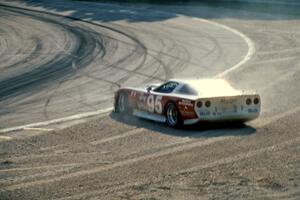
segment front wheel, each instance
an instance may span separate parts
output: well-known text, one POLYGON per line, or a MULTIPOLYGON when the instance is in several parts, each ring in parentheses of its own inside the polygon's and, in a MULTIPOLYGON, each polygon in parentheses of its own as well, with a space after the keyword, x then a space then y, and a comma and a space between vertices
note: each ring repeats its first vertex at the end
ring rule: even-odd
POLYGON ((182 119, 179 111, 174 103, 171 102, 167 104, 166 111, 166 121, 168 125, 168 126, 172 127, 176 127, 177 128, 181 127, 183 123, 182 124, 182 119))

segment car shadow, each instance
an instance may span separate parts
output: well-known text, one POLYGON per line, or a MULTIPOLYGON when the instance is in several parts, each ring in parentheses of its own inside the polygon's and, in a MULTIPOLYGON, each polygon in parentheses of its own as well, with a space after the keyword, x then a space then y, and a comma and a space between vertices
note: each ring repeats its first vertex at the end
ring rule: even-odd
POLYGON ((143 128, 150 131, 159 132, 163 134, 180 137, 203 138, 213 137, 232 136, 248 136, 254 134, 256 131, 256 129, 246 124, 230 123, 200 123, 196 125, 190 126, 184 126, 183 128, 179 129, 170 128, 165 124, 152 121, 128 115, 123 115, 113 112, 109 116, 114 120, 132 126, 139 128, 143 128))

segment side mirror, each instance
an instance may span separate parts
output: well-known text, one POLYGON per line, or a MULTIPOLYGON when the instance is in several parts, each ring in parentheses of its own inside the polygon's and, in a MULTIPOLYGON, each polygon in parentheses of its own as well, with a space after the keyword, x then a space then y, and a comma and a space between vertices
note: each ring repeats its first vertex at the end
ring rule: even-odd
POLYGON ((148 93, 152 90, 152 87, 151 86, 147 86, 146 89, 148 93))

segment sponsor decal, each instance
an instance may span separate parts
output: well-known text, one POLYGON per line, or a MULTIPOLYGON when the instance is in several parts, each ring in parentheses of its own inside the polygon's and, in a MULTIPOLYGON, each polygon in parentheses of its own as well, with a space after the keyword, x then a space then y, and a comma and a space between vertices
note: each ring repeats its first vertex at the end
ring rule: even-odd
POLYGON ((193 107, 193 103, 189 100, 183 99, 177 103, 180 105, 189 106, 193 107))
POLYGON ((146 102, 147 96, 142 94, 142 95, 139 96, 139 101, 142 102, 146 102))
POLYGON ((251 109, 252 108, 248 109, 248 113, 257 113, 258 111, 259 110, 255 108, 251 109))
POLYGON ((210 115, 210 111, 201 111, 200 110, 199 115, 203 116, 207 116, 210 115))
POLYGON ((234 98, 223 98, 219 101, 222 103, 227 104, 232 104, 236 102, 238 100, 234 98))
POLYGON ((136 91, 131 91, 130 96, 135 97, 137 93, 136 91))
POLYGON ((193 111, 186 110, 181 110, 183 114, 184 112, 184 115, 190 115, 194 116, 195 114, 195 112, 193 111))

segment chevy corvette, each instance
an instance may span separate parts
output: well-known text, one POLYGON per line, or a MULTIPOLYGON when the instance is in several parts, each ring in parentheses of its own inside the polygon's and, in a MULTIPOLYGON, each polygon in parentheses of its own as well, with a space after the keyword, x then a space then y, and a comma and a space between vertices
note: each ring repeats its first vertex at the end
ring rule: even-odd
POLYGON ((217 121, 225 121, 244 122, 255 119, 259 116, 261 107, 260 96, 256 93, 245 92, 234 89, 229 83, 221 79, 192 79, 188 80, 180 79, 172 79, 160 84, 151 84, 144 87, 138 88, 127 87, 121 88, 115 93, 114 111, 123 114, 129 114, 155 121, 166 123, 171 127, 180 127, 183 125, 189 125, 201 122, 208 121, 212 122, 217 121))

